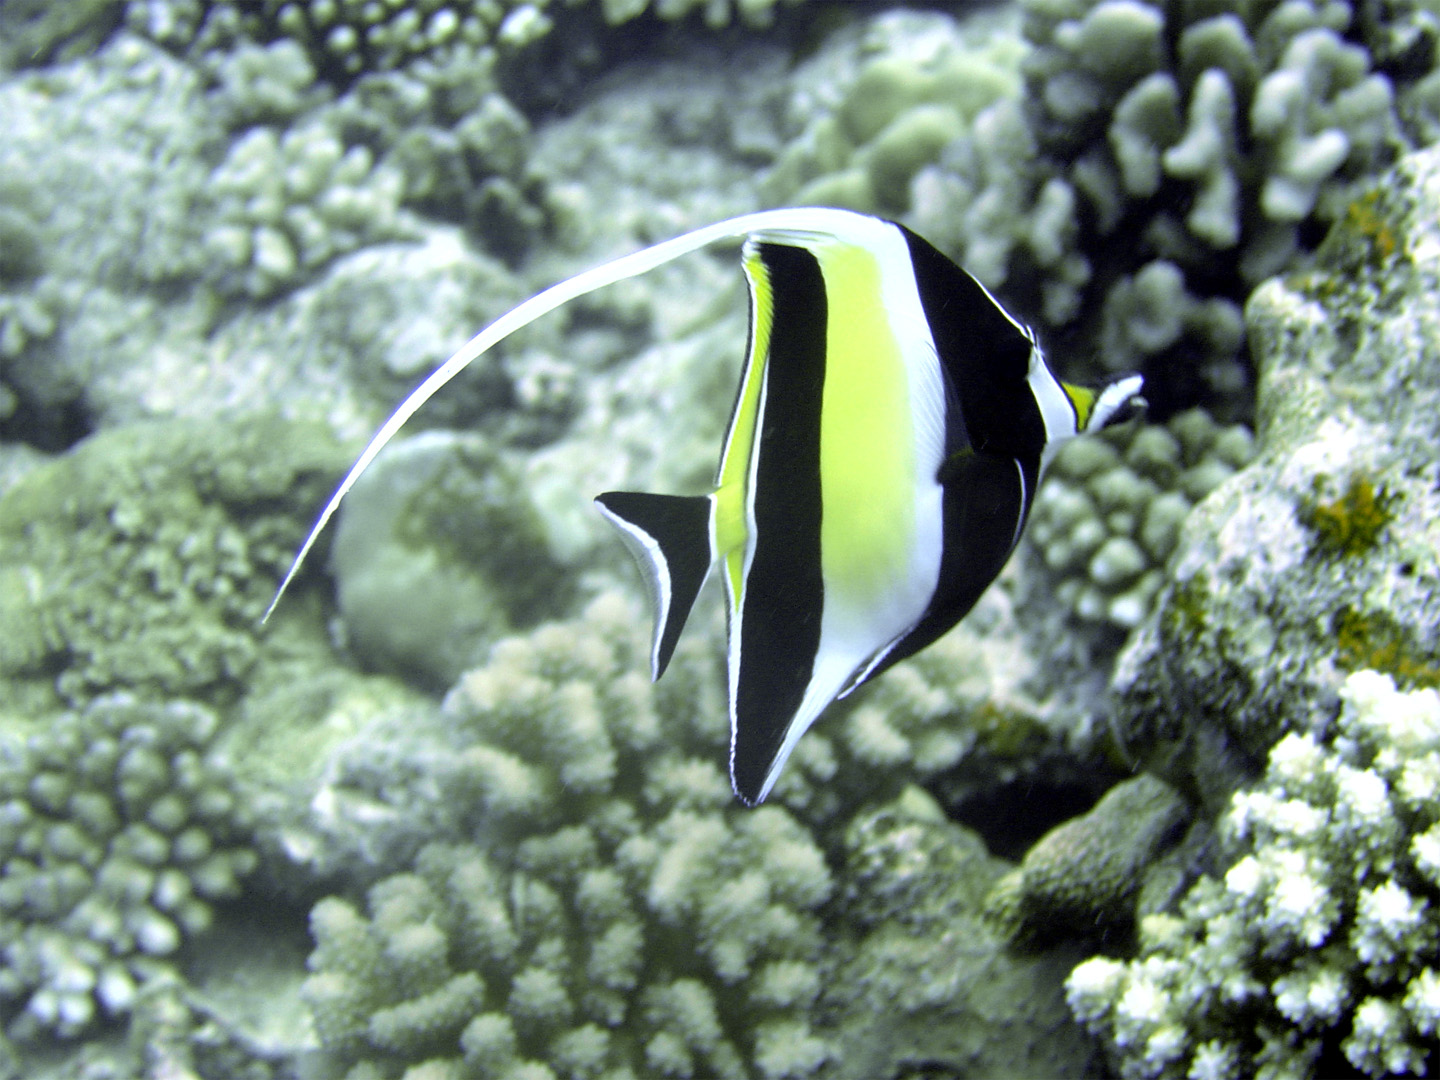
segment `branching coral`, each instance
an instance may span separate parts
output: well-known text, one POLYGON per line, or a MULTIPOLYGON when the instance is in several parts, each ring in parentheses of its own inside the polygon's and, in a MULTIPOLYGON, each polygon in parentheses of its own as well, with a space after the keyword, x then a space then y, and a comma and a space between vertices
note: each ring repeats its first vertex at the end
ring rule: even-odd
POLYGON ((347 149, 334 134, 319 124, 289 129, 282 136, 267 127, 255 127, 232 146, 227 157, 211 176, 209 190, 218 207, 217 222, 206 233, 206 244, 214 261, 211 270, 222 293, 264 297, 291 286, 335 257, 366 244, 408 235, 399 207, 404 184, 398 172, 375 164, 370 150, 359 146, 347 149))
POLYGON ((1177 914, 1155 914, 1141 921, 1141 956, 1129 962, 1096 957, 1077 967, 1067 985, 1076 1015, 1107 1038, 1126 1077, 1309 1076, 1319 1055, 1337 1048, 1353 1066, 1371 1076, 1422 1072, 1434 1062, 1434 1038, 1440 1030, 1440 982, 1434 963, 1440 933, 1434 901, 1440 888, 1440 698, 1433 689, 1398 693, 1390 677, 1362 670, 1345 680, 1339 718, 1329 739, 1291 732, 1273 747, 1263 782, 1234 796, 1222 823, 1231 861, 1223 876, 1203 878, 1185 897, 1177 914))
MULTIPOLYGON (((513 54, 549 36, 562 9, 548 0, 366 0, 270 0, 248 5, 218 5, 199 0, 173 0, 166 4, 131 4, 126 18, 131 27, 174 48, 210 48, 241 33, 263 41, 282 39, 300 44, 323 77, 339 83, 424 62, 445 63, 461 53, 496 49, 513 54)), ((671 22, 699 13, 709 27, 721 28, 736 20, 751 28, 765 28, 775 21, 776 9, 801 0, 590 0, 602 20, 609 25, 623 24, 647 13, 671 22)))
POLYGON ((802 130, 793 138, 765 179, 765 192, 772 200, 797 204, 838 205, 869 212, 897 213, 909 209, 911 181, 921 169, 938 161, 945 148, 959 139, 982 109, 1019 92, 1019 63, 1024 47, 1003 25, 980 24, 960 40, 944 34, 917 34, 914 42, 862 64, 830 114, 808 109, 802 130))
POLYGON ((307 992, 326 1051, 361 1075, 397 1075, 407 1063, 449 1061, 491 1075, 808 1076, 827 1059, 827 1044, 810 1030, 809 1008, 820 991, 818 906, 832 893, 831 874, 811 835, 778 805, 747 812, 734 803, 711 738, 693 726, 721 714, 714 668, 683 648, 668 674, 678 685, 651 693, 639 668, 646 647, 632 607, 606 595, 572 624, 554 624, 498 645, 489 663, 463 676, 445 706, 463 740, 446 798, 468 809, 477 845, 430 845, 411 871, 387 878, 369 891, 366 909, 336 897, 317 905, 311 922, 317 941, 307 992))
POLYGON ((1110 430, 1095 438, 1078 440, 1061 450, 1037 495, 1027 543, 1053 579, 1053 596, 1083 620, 1129 629, 1139 624, 1151 611, 1181 527, 1192 506, 1253 457, 1253 440, 1248 430, 1240 426, 1220 427, 1202 410, 1192 410, 1172 418, 1166 425, 1130 425, 1110 430))
MULTIPOLYGON (((1133 0, 1035 2, 1024 4, 1026 97, 999 100, 977 116, 972 131, 947 147, 937 166, 919 171, 913 186, 915 223, 994 289, 1012 283, 1017 300, 1052 328, 1069 327, 1091 343, 1101 363, 1113 369, 1146 366, 1153 398, 1167 408, 1195 403, 1203 389, 1227 410, 1244 411, 1246 377, 1234 360, 1241 346, 1239 304, 1247 287, 1287 265, 1312 240, 1310 223, 1336 221, 1362 181, 1383 167, 1402 143, 1391 77, 1376 70, 1369 44, 1386 38, 1393 21, 1378 15, 1362 18, 1346 3, 1297 0, 1281 3, 1169 6, 1133 0), (1135 241, 1117 247, 1112 240, 1121 234, 1135 241)), ((1433 64, 1433 36, 1414 26, 1413 61, 1433 64)))
POLYGON ((247 845, 244 815, 225 765, 207 754, 218 720, 212 712, 184 702, 148 706, 127 694, 99 697, 81 712, 61 715, 21 743, 0 744, 0 938, 4 941, 0 980, 0 1012, 12 1019, 12 1031, 22 1035, 48 1030, 63 1036, 76 1035, 102 1018, 125 1017, 145 983, 173 972, 173 957, 184 943, 210 926, 213 902, 233 897, 257 858, 247 845))

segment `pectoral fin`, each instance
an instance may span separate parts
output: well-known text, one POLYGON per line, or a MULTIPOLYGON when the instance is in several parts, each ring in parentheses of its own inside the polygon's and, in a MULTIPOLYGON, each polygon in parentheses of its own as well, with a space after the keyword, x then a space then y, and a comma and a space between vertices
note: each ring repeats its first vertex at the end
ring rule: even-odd
POLYGON ((651 597, 655 621, 651 653, 652 678, 658 680, 667 667, 685 623, 714 560, 711 542, 713 496, 690 497, 634 492, 607 492, 595 498, 594 503, 619 532, 644 574, 651 597))

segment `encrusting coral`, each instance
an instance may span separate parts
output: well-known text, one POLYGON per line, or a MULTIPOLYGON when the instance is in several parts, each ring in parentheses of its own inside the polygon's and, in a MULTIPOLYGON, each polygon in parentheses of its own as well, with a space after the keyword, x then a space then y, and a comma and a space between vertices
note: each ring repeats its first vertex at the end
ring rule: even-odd
POLYGON ((1109 1041, 1123 1076, 1134 1078, 1306 1077, 1337 1051, 1366 1075, 1421 1074, 1435 1065, 1435 1039, 1440 1033, 1440 976, 1435 961, 1440 932, 1435 903, 1440 887, 1440 696, 1432 689, 1401 692, 1389 676, 1362 670, 1347 677, 1335 730, 1327 737, 1289 733, 1272 748, 1265 776, 1255 788, 1235 793, 1221 823, 1230 865, 1221 875, 1202 878, 1173 913, 1154 914, 1142 919, 1140 956, 1130 962, 1094 957, 1073 971, 1066 988, 1075 1014, 1109 1041))
POLYGON ((0 676, 12 701, 83 703, 98 693, 127 688, 145 696, 227 695, 239 688, 258 652, 258 616, 301 531, 295 517, 323 494, 348 457, 324 425, 262 416, 237 421, 158 420, 105 431, 22 477, 0 500, 0 676))
POLYGON ((1176 839, 1189 818, 1189 809, 1178 793, 1158 778, 1144 774, 1113 786, 1091 810, 1052 829, 1027 851, 1020 867, 998 880, 987 901, 987 910, 999 929, 1013 939, 1031 942, 1100 934, 1129 927, 1146 870, 1176 839))
POLYGON ((126 693, 97 697, 82 710, 46 720, 26 738, 0 741, 0 1012, 21 1038, 42 1031, 73 1037, 103 1019, 124 1017, 148 981, 174 975, 174 957, 183 944, 210 927, 214 903, 236 896, 240 880, 256 866, 256 855, 247 845, 245 815, 225 764, 207 752, 218 723, 215 714, 191 702, 145 703, 126 693))
POLYGON ((527 495, 519 468, 479 433, 427 432, 393 446, 354 487, 335 533, 330 564, 347 645, 369 666, 401 672, 414 681, 444 688, 481 658, 495 639, 561 613, 571 596, 562 567, 549 555, 541 521, 527 495))
POLYGON ((1246 310, 1259 377, 1255 462, 1212 492, 1185 521, 1154 611, 1127 639, 1112 682, 1115 732, 1131 752, 1218 811, 1236 785, 1247 781, 1282 735, 1307 728, 1332 702, 1345 673, 1363 668, 1386 671, 1407 687, 1436 685, 1436 493, 1428 479, 1436 436, 1435 342, 1428 331, 1435 317, 1434 177, 1438 159, 1434 148, 1408 156, 1332 229, 1309 272, 1268 281, 1253 294, 1246 310))
POLYGON ((933 1074, 984 1076, 1084 1076, 1094 1050, 1082 1029, 1068 1019, 1060 983, 1080 954, 1073 948, 1014 950, 983 914, 986 893, 1010 864, 991 854, 977 834, 949 819, 928 793, 911 785, 894 800, 860 809, 846 825, 840 848, 836 901, 827 909, 827 928, 835 927, 832 971, 826 981, 820 1005, 839 1050, 824 1075, 846 1080, 915 1075, 915 1062, 924 1061, 933 1074))

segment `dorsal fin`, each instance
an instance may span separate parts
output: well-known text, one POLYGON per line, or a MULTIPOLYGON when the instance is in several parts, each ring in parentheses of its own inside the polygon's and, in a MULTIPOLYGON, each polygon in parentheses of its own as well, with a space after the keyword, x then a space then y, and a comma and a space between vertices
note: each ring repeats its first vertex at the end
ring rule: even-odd
POLYGON ((319 536, 354 483, 415 412, 468 365, 515 332, 571 301, 617 282, 649 272, 684 255, 722 241, 740 239, 772 231, 808 234, 833 234, 861 216, 849 211, 825 208, 793 208, 758 212, 722 221, 610 261, 551 286, 503 314, 476 335, 426 378, 397 408, 374 435, 322 511, 302 545, 260 622, 267 621, 319 536))
POLYGON ((606 492, 593 500, 602 513, 614 524, 645 575, 650 592, 655 620, 651 653, 652 678, 658 680, 667 667, 684 624, 715 559, 710 540, 713 496, 679 496, 634 492, 606 492))

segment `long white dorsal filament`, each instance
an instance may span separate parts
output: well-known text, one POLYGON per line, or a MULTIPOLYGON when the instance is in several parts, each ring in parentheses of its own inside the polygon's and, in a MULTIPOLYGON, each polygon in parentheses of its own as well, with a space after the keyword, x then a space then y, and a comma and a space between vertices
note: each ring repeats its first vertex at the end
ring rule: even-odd
POLYGON ((613 283, 644 274, 686 254, 724 240, 741 239, 757 233, 844 233, 845 222, 855 217, 847 211, 815 208, 794 208, 759 212, 722 221, 621 257, 553 285, 500 316, 471 339, 424 380, 380 427, 331 497, 298 552, 261 620, 268 621, 314 544, 347 493, 388 442, 429 399, 473 361, 517 331, 564 304, 613 283))

